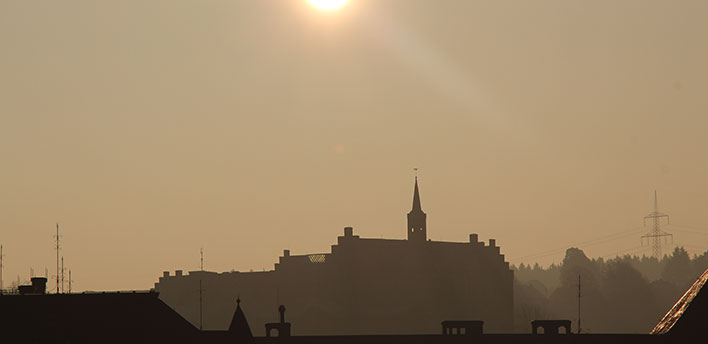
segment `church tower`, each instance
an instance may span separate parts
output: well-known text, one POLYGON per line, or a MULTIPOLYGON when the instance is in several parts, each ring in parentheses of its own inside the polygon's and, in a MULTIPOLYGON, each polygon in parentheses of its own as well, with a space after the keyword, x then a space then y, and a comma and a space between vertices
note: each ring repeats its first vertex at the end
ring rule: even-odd
POLYGON ((407 236, 409 241, 424 242, 427 240, 426 222, 426 214, 422 210, 417 179, 416 175, 412 209, 407 215, 407 236))

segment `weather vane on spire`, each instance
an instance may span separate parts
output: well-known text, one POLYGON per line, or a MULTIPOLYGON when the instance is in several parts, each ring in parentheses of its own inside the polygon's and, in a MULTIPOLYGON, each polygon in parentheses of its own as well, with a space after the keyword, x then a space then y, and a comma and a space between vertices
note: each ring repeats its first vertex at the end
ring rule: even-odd
POLYGON ((413 168, 415 177, 417 180, 418 172, 418 168, 416 167, 413 168))

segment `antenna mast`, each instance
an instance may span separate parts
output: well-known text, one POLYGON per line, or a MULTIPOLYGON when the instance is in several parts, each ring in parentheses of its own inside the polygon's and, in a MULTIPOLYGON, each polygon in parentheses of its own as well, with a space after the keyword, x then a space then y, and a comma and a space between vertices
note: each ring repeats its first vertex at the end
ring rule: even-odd
POLYGON ((203 314, 202 309, 203 311, 202 300, 202 281, 200 277, 199 284, 199 326, 200 330, 203 330, 203 314))
POLYGON ((62 255, 61 260, 61 290, 63 294, 65 290, 64 287, 65 286, 64 279, 65 273, 64 264, 64 260, 62 255))
POLYGON ((580 300, 582 296, 581 291, 581 275, 578 275, 578 332, 576 333, 580 334, 581 332, 581 306, 580 300))
MULTIPOLYGON (((203 330, 203 297, 202 292, 203 294, 202 283, 202 278, 200 274, 199 285, 199 316, 200 330, 203 330)), ((203 261, 203 248, 200 248, 200 270, 204 272, 203 261)))
POLYGON ((655 189, 654 194, 654 211, 646 216, 644 218, 644 224, 646 227, 646 220, 651 219, 653 223, 652 230, 651 232, 644 235, 640 238, 644 239, 645 238, 652 241, 652 255, 659 260, 661 259, 661 238, 663 237, 666 242, 667 237, 671 237, 673 243, 673 235, 661 230, 661 218, 666 218, 668 224, 669 222, 669 215, 658 212, 658 206, 657 193, 655 189))
POLYGON ((71 295, 72 289, 72 278, 71 269, 69 269, 68 272, 68 291, 71 295))
POLYGON ((3 247, 4 246, 0 245, 0 293, 2 292, 3 288, 3 280, 2 276, 3 270, 3 258, 4 256, 3 251, 3 247))
POLYGON ((56 226, 56 236, 55 234, 56 242, 56 274, 56 293, 59 294, 60 292, 60 273, 59 266, 60 260, 59 256, 60 252, 60 244, 59 225, 57 221, 56 226))

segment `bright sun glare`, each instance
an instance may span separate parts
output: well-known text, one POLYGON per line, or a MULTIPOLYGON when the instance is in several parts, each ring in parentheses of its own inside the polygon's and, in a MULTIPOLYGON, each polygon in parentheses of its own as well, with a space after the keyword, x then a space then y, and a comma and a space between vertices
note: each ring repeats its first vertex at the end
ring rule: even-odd
POLYGON ((327 11, 330 11, 338 9, 344 6, 349 0, 308 0, 309 3, 319 9, 327 11))

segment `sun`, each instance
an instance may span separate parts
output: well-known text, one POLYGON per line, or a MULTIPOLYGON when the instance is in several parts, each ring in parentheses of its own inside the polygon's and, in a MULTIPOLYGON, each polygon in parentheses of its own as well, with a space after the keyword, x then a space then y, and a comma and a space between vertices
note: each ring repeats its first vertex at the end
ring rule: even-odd
POLYGON ((344 6, 350 0, 307 0, 310 4, 317 8, 321 10, 327 11, 331 11, 336 10, 344 6))

